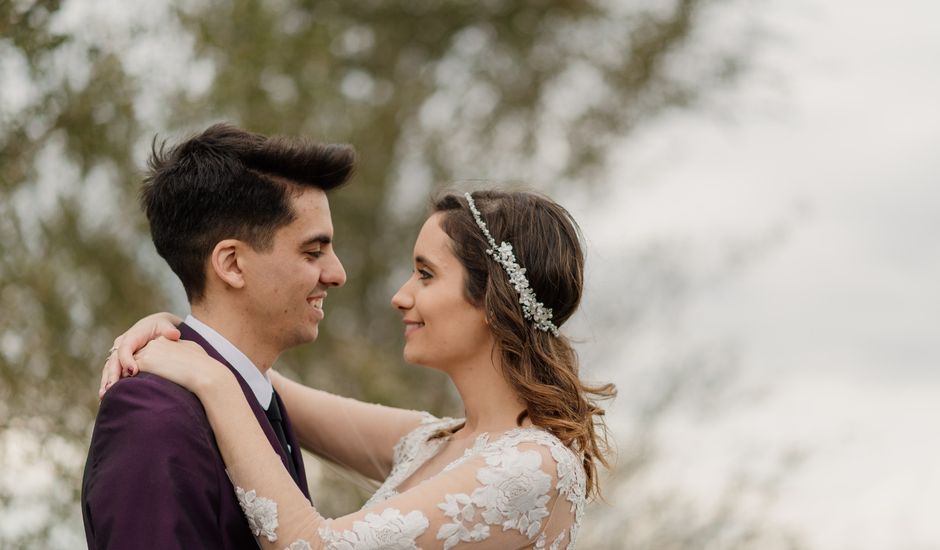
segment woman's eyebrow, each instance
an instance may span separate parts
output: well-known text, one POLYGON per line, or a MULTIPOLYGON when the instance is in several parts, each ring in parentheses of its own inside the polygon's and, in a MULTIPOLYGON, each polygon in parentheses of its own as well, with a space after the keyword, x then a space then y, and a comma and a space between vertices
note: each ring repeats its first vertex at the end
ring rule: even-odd
POLYGON ((433 269, 437 269, 437 267, 434 263, 429 260, 424 256, 419 255, 415 255, 415 262, 421 264, 425 265, 433 269))

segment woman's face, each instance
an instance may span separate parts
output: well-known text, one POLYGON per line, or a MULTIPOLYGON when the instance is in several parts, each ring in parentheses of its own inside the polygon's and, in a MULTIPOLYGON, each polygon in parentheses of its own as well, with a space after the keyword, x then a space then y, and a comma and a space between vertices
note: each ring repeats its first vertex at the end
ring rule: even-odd
POLYGON ((465 269, 453 252, 451 239, 441 228, 442 213, 435 213, 424 223, 414 247, 414 270, 411 276, 392 298, 392 305, 402 313, 405 326, 404 358, 411 363, 447 371, 483 358, 489 360, 494 342, 493 336, 486 323, 483 310, 467 301, 465 294, 465 269))

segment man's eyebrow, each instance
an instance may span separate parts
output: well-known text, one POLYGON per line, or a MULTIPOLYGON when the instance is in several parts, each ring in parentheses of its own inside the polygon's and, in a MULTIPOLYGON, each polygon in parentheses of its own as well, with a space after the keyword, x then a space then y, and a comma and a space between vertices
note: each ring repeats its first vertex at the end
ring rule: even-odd
POLYGON ((307 239, 300 244, 300 248, 304 248, 314 244, 326 245, 331 243, 332 239, 329 235, 325 234, 320 234, 311 237, 307 239))

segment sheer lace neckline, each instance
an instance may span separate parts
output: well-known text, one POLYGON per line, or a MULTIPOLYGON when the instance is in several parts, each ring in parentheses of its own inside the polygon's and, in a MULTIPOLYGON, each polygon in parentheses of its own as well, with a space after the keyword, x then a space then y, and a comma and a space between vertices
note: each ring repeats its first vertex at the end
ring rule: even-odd
POLYGON ((382 486, 359 513, 334 520, 325 520, 314 512, 306 518, 293 512, 279 519, 276 501, 236 486, 236 493, 254 534, 267 547, 278 540, 278 529, 291 533, 292 542, 284 550, 312 550, 311 540, 321 542, 314 546, 326 550, 417 550, 430 547, 452 550, 476 548, 478 542, 487 541, 488 547, 558 550, 574 550, 584 511, 586 479, 579 455, 546 430, 530 426, 513 428, 504 432, 476 434, 462 455, 442 466, 453 455, 440 453, 448 438, 433 436, 457 428, 463 419, 437 419, 427 415, 419 426, 401 438, 395 448, 392 471, 382 486), (417 473, 426 478, 400 496, 397 489, 417 473), (429 471, 441 469, 427 476, 419 469, 426 464, 429 471), (437 455, 439 462, 427 462, 437 455))
MULTIPOLYGON (((442 431, 453 430, 465 422, 463 418, 447 418, 439 419, 425 412, 422 424, 399 441, 394 450, 394 465, 390 474, 376 492, 363 507, 368 507, 400 494, 399 488, 415 474, 421 467, 440 453, 445 443, 452 440, 451 435, 434 438, 430 436, 442 431)), ((444 472, 452 470, 489 447, 532 436, 538 439, 547 437, 558 440, 549 432, 536 426, 530 425, 510 429, 494 435, 487 431, 476 435, 473 442, 460 456, 446 464, 442 469, 411 485, 413 487, 444 472)))

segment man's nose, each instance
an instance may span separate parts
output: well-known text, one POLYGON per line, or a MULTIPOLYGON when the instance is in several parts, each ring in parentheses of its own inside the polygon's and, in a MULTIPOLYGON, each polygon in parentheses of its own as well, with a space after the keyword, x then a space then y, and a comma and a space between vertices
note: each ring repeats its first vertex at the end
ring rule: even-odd
POLYGON ((321 281, 328 286, 339 287, 346 283, 346 274, 343 266, 338 257, 334 253, 331 256, 332 261, 321 271, 321 281))

